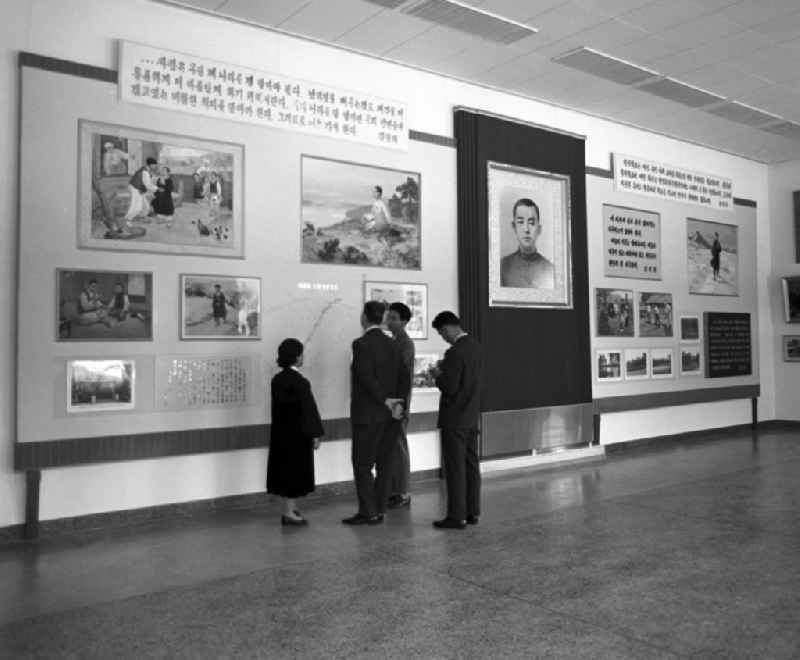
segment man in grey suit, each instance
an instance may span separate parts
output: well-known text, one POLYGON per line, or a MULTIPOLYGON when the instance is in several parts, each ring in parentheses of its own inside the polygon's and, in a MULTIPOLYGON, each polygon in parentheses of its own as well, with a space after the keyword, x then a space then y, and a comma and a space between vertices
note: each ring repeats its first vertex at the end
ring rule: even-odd
POLYGON ((398 428, 397 441, 394 446, 394 453, 392 465, 391 495, 389 499, 389 508, 409 507, 411 500, 409 493, 410 469, 410 458, 407 437, 408 418, 411 399, 412 378, 414 369, 415 347, 414 342, 407 334, 406 327, 412 316, 410 308, 400 301, 390 304, 385 323, 393 336, 401 353, 403 368, 407 371, 409 379, 408 391, 403 394, 406 401, 406 409, 398 428))
POLYGON ((404 398, 408 387, 408 375, 402 364, 397 344, 381 330, 385 307, 380 301, 369 301, 364 306, 360 321, 365 333, 352 343, 351 390, 352 462, 359 509, 356 514, 343 520, 344 525, 381 524, 388 499, 392 451, 397 432, 396 427, 405 408, 404 398), (377 474, 375 479, 372 473, 374 466, 377 474))
POLYGON ((433 522, 434 527, 442 529, 463 529, 468 524, 477 524, 480 513, 480 489, 481 481, 478 456, 478 429, 480 413, 481 351, 477 341, 462 330, 459 318, 453 312, 445 311, 437 315, 433 322, 433 326, 444 340, 451 345, 434 371, 437 386, 441 392, 438 423, 441 435, 442 458, 447 490, 447 517, 433 522))

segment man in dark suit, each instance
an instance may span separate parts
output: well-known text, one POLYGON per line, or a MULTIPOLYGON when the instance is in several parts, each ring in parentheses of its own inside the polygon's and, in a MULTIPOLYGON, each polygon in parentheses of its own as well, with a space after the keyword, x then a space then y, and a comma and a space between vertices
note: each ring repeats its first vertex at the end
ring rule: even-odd
POLYGON ((391 484, 391 460, 399 422, 405 407, 404 397, 409 385, 409 376, 403 367, 400 353, 395 341, 384 334, 381 326, 385 310, 384 303, 369 300, 364 306, 360 321, 365 333, 352 343, 351 390, 352 462, 359 509, 356 514, 341 521, 349 525, 376 524, 382 522, 391 484), (372 468, 376 468, 377 477, 373 479, 372 468))
POLYGON ((437 386, 441 392, 438 423, 441 432, 442 458, 447 490, 447 514, 445 518, 433 522, 434 527, 445 529, 463 529, 468 524, 477 524, 480 513, 480 487, 481 481, 478 456, 478 429, 480 409, 481 349, 477 341, 462 330, 459 318, 453 312, 445 311, 437 315, 433 322, 433 326, 444 340, 451 345, 443 359, 434 370, 437 386))

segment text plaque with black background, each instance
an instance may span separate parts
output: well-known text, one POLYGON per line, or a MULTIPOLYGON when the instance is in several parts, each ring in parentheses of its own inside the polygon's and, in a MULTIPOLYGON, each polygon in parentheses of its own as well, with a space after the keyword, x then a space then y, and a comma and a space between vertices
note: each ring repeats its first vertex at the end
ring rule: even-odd
POLYGON ((729 313, 705 312, 704 319, 706 352, 706 378, 715 378, 752 375, 752 352, 751 321, 749 313, 729 313))

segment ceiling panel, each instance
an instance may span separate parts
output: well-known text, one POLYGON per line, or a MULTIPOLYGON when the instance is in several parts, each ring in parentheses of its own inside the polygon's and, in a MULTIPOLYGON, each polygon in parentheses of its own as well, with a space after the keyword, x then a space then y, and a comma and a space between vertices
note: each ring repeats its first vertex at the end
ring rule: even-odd
POLYGON ((358 50, 377 55, 433 28, 431 24, 414 17, 385 10, 337 36, 335 43, 358 50))
POLYGON ((628 24, 616 19, 612 19, 590 28, 583 30, 572 36, 581 41, 581 45, 607 52, 611 48, 631 43, 647 37, 648 33, 640 28, 628 24))
POLYGON ((223 4, 224 6, 226 0, 181 0, 175 3, 189 7, 212 11, 219 9, 223 4))
POLYGON ((651 0, 576 0, 576 4, 586 9, 610 16, 617 16, 641 7, 653 1, 651 0))
POLYGON ((227 0, 219 10, 222 14, 258 24, 275 26, 284 21, 310 3, 311 0, 271 0, 267 3, 260 0, 227 0))
POLYGON ((619 18, 654 33, 658 33, 669 28, 694 19, 705 14, 711 13, 714 9, 706 6, 699 0, 695 2, 691 0, 653 0, 655 1, 623 14, 619 18))
POLYGON ((277 25, 280 29, 327 41, 332 41, 347 30, 353 28, 372 16, 382 11, 380 7, 366 3, 361 0, 315 0, 277 25))
POLYGON ((797 0, 742 0, 724 9, 726 17, 748 27, 761 24, 774 19, 779 20, 798 11, 798 5, 797 0))
POLYGON ((743 32, 745 28, 740 24, 716 14, 705 16, 700 16, 686 22, 670 28, 659 33, 659 37, 684 47, 699 47, 710 41, 743 32))
POLYGON ((607 53, 636 64, 649 66, 655 60, 680 52, 685 49, 675 44, 668 42, 656 36, 650 36, 622 45, 615 45, 607 49, 607 53))
POLYGON ((489 43, 482 43, 480 46, 456 53, 437 62, 436 69, 450 75, 462 77, 470 77, 506 62, 518 56, 510 54, 507 47, 489 43))
POLYGON ((512 84, 522 81, 529 80, 542 75, 552 70, 555 65, 549 59, 535 53, 531 53, 500 64, 477 74, 477 80, 493 86, 501 87, 506 84, 512 84))
POLYGON ((753 29, 770 37, 777 42, 796 39, 800 33, 800 3, 797 3, 795 13, 788 14, 754 26, 753 29))
POLYGON ((559 5, 545 12, 531 16, 527 21, 539 29, 539 37, 543 44, 553 42, 608 21, 608 17, 585 9, 572 0, 559 5))
MULTIPOLYGON (((481 3, 475 0, 471 0, 467 3, 517 21, 524 22, 531 17, 540 14, 560 5, 564 4, 565 0, 483 0, 481 3)), ((537 23, 533 22, 530 25, 538 28, 537 23)))
POLYGON ((470 48, 481 48, 484 42, 479 38, 457 31, 441 27, 435 27, 427 31, 391 48, 384 50, 381 54, 386 57, 420 65, 427 65, 441 60, 470 48))

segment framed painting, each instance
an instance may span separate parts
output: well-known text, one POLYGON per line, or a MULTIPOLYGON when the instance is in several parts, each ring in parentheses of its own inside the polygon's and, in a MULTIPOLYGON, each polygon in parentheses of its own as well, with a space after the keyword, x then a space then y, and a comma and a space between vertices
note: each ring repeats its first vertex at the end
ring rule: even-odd
POLYGON ((406 327, 406 332, 411 339, 420 340, 428 339, 428 297, 426 284, 391 282, 365 281, 364 286, 364 301, 377 300, 382 302, 388 307, 391 303, 400 302, 408 306, 411 312, 411 318, 406 327))
POLYGON ((639 315, 639 337, 673 337, 673 314, 672 293, 658 293, 640 292, 638 309, 639 315))
POLYGON ((488 162, 489 285, 489 305, 500 307, 525 307, 572 308, 572 287, 570 181, 568 176, 497 163, 488 162))
POLYGON ((180 276, 181 298, 180 339, 185 340, 201 339, 208 340, 257 340, 261 338, 261 279, 256 277, 242 277, 184 274, 180 276))
POLYGON ((624 289, 596 288, 595 295, 596 329, 598 337, 612 337, 619 336, 634 337, 634 304, 633 291, 624 289))
POLYGON ((78 341, 153 341, 153 274, 149 272, 88 270, 58 268, 56 272, 57 310, 56 340, 61 342, 78 341))
POLYGON ((415 390, 422 392, 438 392, 436 385, 433 369, 441 359, 441 355, 437 353, 422 353, 415 355, 412 381, 412 385, 415 390))
POLYGON ((800 276, 794 277, 786 277, 782 279, 782 288, 785 318, 785 323, 800 323, 800 276))
POLYGON ((700 344, 689 344, 687 345, 681 344, 680 349, 680 376, 697 376, 702 375, 702 356, 700 344))
POLYGON ((624 376, 626 380, 635 380, 646 379, 650 377, 649 369, 650 365, 650 351, 647 349, 625 349, 624 353, 625 367, 624 376))
POLYGON ((67 413, 78 413, 129 410, 135 409, 135 361, 127 359, 103 359, 93 360, 81 359, 67 361, 67 413))
POLYGON ((652 348, 650 351, 650 371, 652 379, 666 379, 674 377, 674 350, 671 348, 652 348))
POLYGON ((619 350, 596 350, 597 366, 597 380, 600 382, 610 382, 622 380, 622 352, 619 350))
POLYGON ((687 218, 687 263, 690 294, 697 294, 727 296, 738 296, 738 227, 733 225, 687 218))
POLYGON ((421 270, 421 174, 383 167, 301 155, 301 262, 380 267, 407 270, 421 270))
POLYGON ((243 184, 244 147, 240 145, 158 132, 152 130, 79 120, 78 233, 78 248, 244 258, 243 184))

